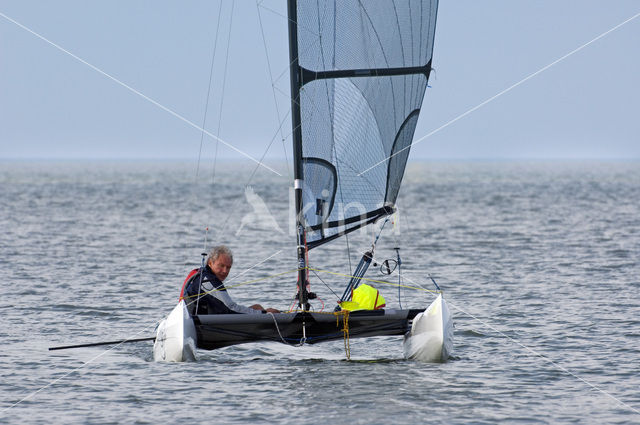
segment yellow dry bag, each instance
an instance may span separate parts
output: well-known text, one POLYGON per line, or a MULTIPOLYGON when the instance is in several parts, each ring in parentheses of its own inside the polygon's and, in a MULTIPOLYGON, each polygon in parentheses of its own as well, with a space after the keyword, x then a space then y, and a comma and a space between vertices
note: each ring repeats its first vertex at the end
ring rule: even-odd
POLYGON ((345 301, 340 303, 340 307, 344 310, 352 311, 359 310, 374 310, 384 308, 386 302, 381 293, 375 288, 366 284, 361 284, 352 292, 352 301, 345 301))

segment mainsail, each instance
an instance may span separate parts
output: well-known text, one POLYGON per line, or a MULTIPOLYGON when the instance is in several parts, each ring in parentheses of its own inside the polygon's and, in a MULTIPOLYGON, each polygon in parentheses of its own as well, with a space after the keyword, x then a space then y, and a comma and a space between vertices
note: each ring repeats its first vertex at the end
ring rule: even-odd
POLYGON ((289 0, 291 77, 296 182, 300 228, 304 228, 307 247, 312 248, 365 225, 393 212, 430 72, 438 0, 343 0, 337 1, 289 0))

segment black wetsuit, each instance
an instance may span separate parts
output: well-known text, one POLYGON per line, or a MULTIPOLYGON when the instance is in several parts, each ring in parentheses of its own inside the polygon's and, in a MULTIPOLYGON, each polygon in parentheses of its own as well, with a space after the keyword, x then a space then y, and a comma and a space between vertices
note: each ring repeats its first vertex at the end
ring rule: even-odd
POLYGON ((239 305, 232 300, 227 291, 224 285, 207 265, 192 276, 190 280, 185 287, 184 297, 190 313, 199 315, 208 314, 232 314, 237 313, 256 314, 261 314, 262 311, 239 305))

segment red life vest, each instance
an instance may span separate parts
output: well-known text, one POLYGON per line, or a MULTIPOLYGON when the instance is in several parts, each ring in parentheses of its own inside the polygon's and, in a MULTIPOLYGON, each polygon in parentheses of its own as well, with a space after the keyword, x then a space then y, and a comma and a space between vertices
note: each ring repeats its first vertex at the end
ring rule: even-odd
POLYGON ((182 300, 184 296, 184 292, 187 285, 191 280, 193 277, 200 269, 193 269, 188 275, 185 280, 182 286, 182 288, 180 294, 179 300, 182 300))

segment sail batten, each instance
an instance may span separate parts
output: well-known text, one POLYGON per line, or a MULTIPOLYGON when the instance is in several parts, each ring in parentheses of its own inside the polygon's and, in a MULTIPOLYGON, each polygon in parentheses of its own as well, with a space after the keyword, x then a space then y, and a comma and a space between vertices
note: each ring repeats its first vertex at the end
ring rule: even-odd
POLYGON ((355 77, 380 76, 423 74, 428 78, 431 70, 431 61, 427 65, 412 67, 388 68, 353 69, 343 70, 313 71, 301 67, 302 85, 318 79, 346 78, 355 77))
POLYGON ((393 212, 430 73, 437 7, 437 0, 349 0, 333 1, 301 0, 296 2, 296 60, 292 62, 292 76, 296 79, 292 87, 292 99, 296 99, 299 110, 299 163, 301 167, 301 225, 306 229, 306 240, 309 247, 320 245, 368 224, 393 212), (361 172, 381 163, 366 173, 361 172))

